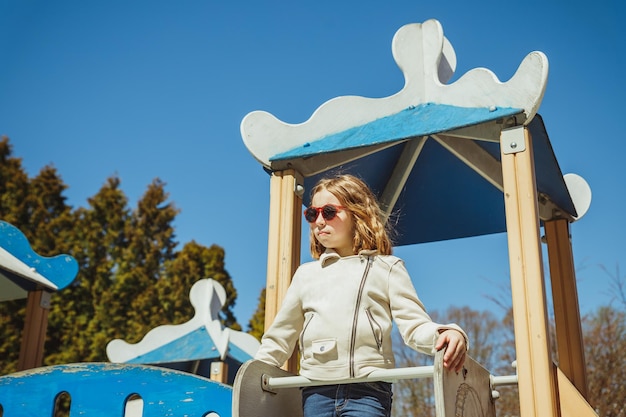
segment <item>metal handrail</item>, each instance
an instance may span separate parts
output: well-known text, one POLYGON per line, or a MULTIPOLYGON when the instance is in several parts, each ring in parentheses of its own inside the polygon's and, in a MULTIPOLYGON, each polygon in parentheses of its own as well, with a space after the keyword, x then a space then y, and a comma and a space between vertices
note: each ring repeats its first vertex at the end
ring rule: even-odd
POLYGON ((491 375, 490 378, 491 382, 491 386, 494 387, 508 385, 517 385, 518 383, 518 376, 516 373, 515 375, 501 376, 495 376, 491 375))
MULTIPOLYGON (((424 366, 389 369, 382 369, 373 371, 365 377, 334 380, 312 380, 302 376, 272 377, 265 375, 262 376, 262 381, 263 389, 269 391, 286 388, 317 386, 340 384, 370 382, 380 381, 393 382, 403 379, 419 379, 432 377, 434 373, 434 366, 424 366)), ((503 385, 515 385, 518 381, 517 375, 501 376, 496 376, 490 375, 490 382, 492 387, 503 385)))

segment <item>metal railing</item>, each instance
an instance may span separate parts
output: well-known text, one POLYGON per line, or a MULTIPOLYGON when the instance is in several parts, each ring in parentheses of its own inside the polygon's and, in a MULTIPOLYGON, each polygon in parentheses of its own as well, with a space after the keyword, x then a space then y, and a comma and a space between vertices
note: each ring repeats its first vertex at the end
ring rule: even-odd
MULTIPOLYGON (((434 371, 434 366, 422 366, 402 368, 376 370, 372 372, 365 377, 327 381, 311 380, 303 376, 271 377, 263 374, 262 381, 263 389, 267 391, 273 391, 278 389, 299 387, 318 386, 340 384, 368 382, 382 381, 389 382, 393 382, 404 379, 420 379, 433 377, 434 371)), ((505 376, 490 376, 490 382, 492 389, 499 386, 510 385, 515 385, 519 382, 517 374, 505 376)))

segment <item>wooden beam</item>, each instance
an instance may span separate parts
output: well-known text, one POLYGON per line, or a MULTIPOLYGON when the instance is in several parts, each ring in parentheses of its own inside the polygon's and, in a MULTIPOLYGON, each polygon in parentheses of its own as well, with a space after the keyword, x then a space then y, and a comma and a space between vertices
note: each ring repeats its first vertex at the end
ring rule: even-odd
POLYGON ((562 417, 597 417, 599 416, 579 391, 571 382, 559 368, 555 366, 555 370, 557 375, 559 398, 562 417))
POLYGON ((440 134, 432 136, 436 141, 480 175, 500 191, 503 190, 502 170, 500 162, 480 146, 474 140, 456 138, 440 134))
POLYGON ((519 126, 502 132, 501 143, 515 141, 513 148, 522 150, 518 152, 508 152, 501 144, 501 155, 510 268, 518 378, 520 409, 520 417, 547 417, 560 415, 555 377, 550 356, 550 350, 544 277, 542 263, 536 184, 531 136, 525 127, 519 126))
POLYGON ((310 177, 320 173, 365 157, 372 154, 377 153, 387 148, 395 146, 400 142, 386 143, 352 149, 344 150, 340 152, 326 152, 321 154, 286 160, 271 161, 271 169, 277 173, 284 170, 293 169, 305 177, 310 177))
POLYGON ((210 364, 210 379, 214 381, 226 384, 228 383, 228 364, 222 361, 217 361, 210 364))
MULTIPOLYGON (((281 305, 291 281, 292 277, 300 262, 301 222, 302 215, 301 211, 302 199, 296 192, 297 185, 303 185, 302 177, 295 170, 286 170, 273 173, 270 182, 270 211, 268 245, 268 255, 265 316, 265 329, 267 330, 273 321, 281 305)), ((285 369, 293 373, 297 373, 297 354, 295 353, 286 365, 285 369)))
POLYGON ((469 126, 446 132, 446 135, 452 137, 491 142, 499 142, 500 138, 500 134, 503 128, 503 122, 500 120, 493 121, 469 126))
POLYGON ((588 398, 587 378, 577 289, 569 229, 569 223, 565 218, 544 222, 544 229, 547 242, 552 293, 554 309, 559 368, 563 371, 564 375, 569 379, 584 398, 588 398))
POLYGON ((30 369, 42 366, 48 318, 48 313, 50 306, 50 293, 42 289, 28 292, 25 323, 18 362, 18 371, 23 370, 30 369))
POLYGON ((390 215, 405 184, 426 141, 426 137, 419 137, 406 142, 404 146, 401 154, 388 181, 380 199, 380 204, 387 219, 390 215))

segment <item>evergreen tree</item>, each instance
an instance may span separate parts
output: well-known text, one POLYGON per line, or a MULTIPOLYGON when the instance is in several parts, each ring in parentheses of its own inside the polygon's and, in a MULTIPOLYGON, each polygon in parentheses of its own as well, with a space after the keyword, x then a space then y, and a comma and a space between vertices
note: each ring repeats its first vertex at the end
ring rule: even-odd
POLYGON ((193 309, 189 300, 189 292, 194 283, 201 279, 210 278, 218 282, 224 287, 226 294, 226 301, 220 314, 220 320, 224 326, 237 330, 241 330, 241 326, 237 322, 232 311, 237 295, 231 278, 226 270, 224 261, 225 253, 222 247, 215 245, 207 248, 193 241, 184 246, 182 251, 176 254, 176 258, 166 264, 165 279, 159 280, 156 286, 159 296, 161 310, 159 314, 164 322, 176 324, 189 320, 193 314, 193 309))
POLYGON ((127 240, 125 234, 131 213, 127 207, 127 198, 121 190, 119 178, 110 177, 97 194, 88 200, 89 208, 79 208, 75 213, 75 223, 72 229, 72 247, 69 251, 79 262, 79 273, 73 285, 53 295, 52 309, 49 318, 49 326, 46 363, 51 364, 106 360, 104 346, 94 347, 94 338, 105 343, 111 338, 120 336, 115 332, 115 320, 124 318, 109 317, 108 313, 111 307, 106 295, 113 283, 127 240))
MULTIPOLYGON (((67 187, 63 182, 54 168, 49 166, 44 167, 31 181, 21 167, 21 160, 11 157, 11 148, 7 139, 0 140, 0 189, 2 193, 0 208, 0 218, 12 224, 23 232, 34 251, 43 256, 49 256, 68 252, 73 221, 70 207, 66 205, 63 193, 67 187)), ((1 372, 10 372, 16 369, 21 343, 21 336, 24 326, 26 299, 0 303, 0 315, 3 319, 3 331, 6 335, 0 343, 1 362, 0 367, 1 372)))
MULTIPOLYGON (((27 212, 28 178, 21 164, 21 160, 12 156, 12 148, 7 137, 1 137, 0 142, 0 219, 5 221, 19 228, 27 224, 27 212)), ((0 322, 2 326, 3 336, 0 340, 0 374, 14 372, 17 368, 22 331, 24 326, 24 319, 26 300, 0 302, 0 322)))
MULTIPOLYGON (((157 179, 150 184, 134 210, 128 209, 128 200, 121 189, 119 178, 110 177, 98 193, 87 201, 87 206, 71 210, 63 194, 67 188, 54 167, 45 166, 36 177, 29 179, 21 164, 21 159, 13 157, 8 137, 0 139, 0 217, 23 231, 35 251, 44 256, 66 253, 77 259, 79 266, 78 276, 70 286, 52 295, 44 357, 45 365, 90 361, 106 361, 105 347, 110 340, 120 338, 133 342, 139 340, 152 328, 162 324, 174 324, 189 320, 193 312, 188 296, 192 285, 199 279, 212 278, 224 286, 228 298, 219 318, 225 326, 241 331, 232 311, 237 294, 231 278, 225 268, 225 251, 215 244, 208 248, 193 242, 189 243, 179 252, 175 252, 174 228, 172 224, 178 211, 164 190, 164 183, 157 179)), ((0 319, 3 335, 0 341, 0 375, 16 371, 26 303, 24 299, 0 303, 0 319)))
POLYGON ((158 180, 154 180, 138 203, 137 209, 132 212, 117 235, 124 240, 113 258, 113 274, 107 287, 102 291, 92 327, 97 327, 99 331, 93 331, 90 350, 105 358, 105 345, 114 338, 123 338, 131 342, 136 342, 151 328, 158 308, 155 286, 163 270, 163 263, 174 258, 173 250, 176 244, 173 240, 174 234, 172 223, 177 211, 172 203, 166 203, 167 195, 164 190, 164 184, 158 180))
POLYGON ((47 166, 40 171, 38 175, 30 180, 27 202, 29 217, 28 224, 22 226, 21 230, 28 236, 32 247, 42 256, 54 256, 68 251, 70 234, 73 228, 73 219, 70 206, 66 205, 66 198, 62 193, 68 188, 63 182, 55 168, 47 166))
POLYGON ((257 308, 250 320, 248 324, 249 329, 248 333, 252 335, 260 341, 264 333, 265 321, 265 312, 266 294, 266 290, 267 289, 263 288, 260 294, 257 308))
POLYGON ((21 164, 21 159, 12 156, 12 147, 7 136, 0 137, 0 218, 5 221, 21 229, 28 224, 28 211, 27 202, 29 179, 21 164))

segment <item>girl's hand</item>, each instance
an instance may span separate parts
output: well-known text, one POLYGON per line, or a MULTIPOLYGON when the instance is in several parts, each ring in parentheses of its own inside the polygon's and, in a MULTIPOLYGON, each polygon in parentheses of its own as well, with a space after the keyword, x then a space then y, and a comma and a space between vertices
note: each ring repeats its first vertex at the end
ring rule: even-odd
POLYGON ((466 356, 467 347, 463 334, 456 330, 452 329, 442 331, 434 348, 438 351, 445 347, 445 352, 443 360, 443 364, 445 368, 458 372, 462 369, 466 356))

